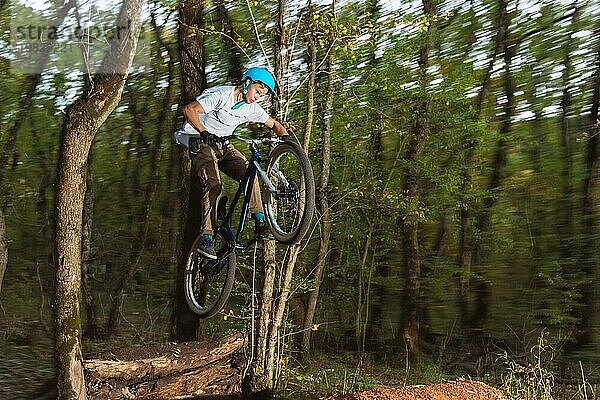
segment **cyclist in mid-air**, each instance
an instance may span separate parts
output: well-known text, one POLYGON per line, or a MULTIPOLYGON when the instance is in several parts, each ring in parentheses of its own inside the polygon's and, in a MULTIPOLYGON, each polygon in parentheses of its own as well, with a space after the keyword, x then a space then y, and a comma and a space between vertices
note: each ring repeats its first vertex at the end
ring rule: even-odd
MULTIPOLYGON (((217 258, 214 246, 214 234, 210 215, 221 192, 221 184, 219 169, 232 178, 239 181, 244 177, 248 163, 244 155, 233 146, 228 140, 239 125, 248 122, 262 123, 284 140, 289 140, 289 134, 283 125, 268 115, 258 102, 263 97, 275 92, 275 83, 273 75, 265 68, 253 67, 243 74, 240 86, 218 86, 207 89, 192 102, 183 107, 183 114, 186 120, 181 131, 175 132, 175 138, 178 143, 188 147, 193 168, 203 185, 203 206, 202 229, 203 237, 202 244, 197 251, 204 256, 213 259, 217 258)), ((260 235, 267 233, 267 223, 262 205, 258 180, 255 179, 249 206, 249 210, 255 222, 255 234, 260 235)))

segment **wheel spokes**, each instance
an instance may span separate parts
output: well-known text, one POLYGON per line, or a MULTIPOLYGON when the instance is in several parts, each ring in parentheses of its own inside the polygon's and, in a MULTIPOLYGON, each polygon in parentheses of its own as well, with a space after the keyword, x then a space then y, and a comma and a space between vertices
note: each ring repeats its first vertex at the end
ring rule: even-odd
POLYGON ((278 157, 273 163, 268 172, 268 177, 276 188, 277 192, 271 195, 271 215, 277 215, 276 219, 272 219, 271 222, 274 228, 285 234, 293 232, 298 226, 303 213, 306 197, 305 182, 303 172, 299 161, 296 155, 291 152, 285 152, 278 157))

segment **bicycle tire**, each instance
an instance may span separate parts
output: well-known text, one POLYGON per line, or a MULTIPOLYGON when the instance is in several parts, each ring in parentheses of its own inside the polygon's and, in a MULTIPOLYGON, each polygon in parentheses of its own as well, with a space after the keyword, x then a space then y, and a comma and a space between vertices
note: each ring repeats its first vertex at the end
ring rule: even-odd
POLYGON ((315 182, 310 161, 301 146, 295 142, 287 141, 277 145, 269 154, 266 170, 267 177, 277 189, 276 195, 267 190, 264 207, 271 233, 278 242, 289 245, 298 243, 302 240, 309 229, 315 208, 315 182), (278 174, 279 169, 284 174, 286 182, 282 182, 278 174), (296 199, 297 204, 293 204, 296 199))
POLYGON ((203 238, 201 234, 195 239, 187 258, 184 276, 184 288, 186 300, 191 310, 203 319, 209 318, 220 312, 229 298, 235 280, 236 260, 235 251, 228 249, 227 245, 221 236, 216 233, 215 238, 216 242, 217 260, 210 260, 200 255, 196 251, 203 238))

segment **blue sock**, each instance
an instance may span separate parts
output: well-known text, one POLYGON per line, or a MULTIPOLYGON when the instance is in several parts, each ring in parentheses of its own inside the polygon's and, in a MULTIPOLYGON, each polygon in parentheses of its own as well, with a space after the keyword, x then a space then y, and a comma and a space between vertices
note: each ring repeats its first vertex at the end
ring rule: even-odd
POLYGON ((261 212, 254 212, 251 217, 257 221, 259 221, 265 219, 265 214, 261 212))
POLYGON ((211 234, 203 234, 203 238, 206 240, 211 240, 213 239, 213 235, 211 234))

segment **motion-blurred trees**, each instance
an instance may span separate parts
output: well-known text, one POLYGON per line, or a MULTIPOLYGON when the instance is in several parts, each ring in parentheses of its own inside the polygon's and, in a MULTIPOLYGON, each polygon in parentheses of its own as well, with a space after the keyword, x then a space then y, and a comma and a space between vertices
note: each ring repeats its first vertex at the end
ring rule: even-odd
MULTIPOLYGON (((84 245, 87 322, 139 342, 152 338, 190 340, 199 337, 197 318, 190 314, 182 297, 175 298, 184 256, 199 221, 193 182, 187 182, 185 154, 169 140, 179 108, 209 86, 236 82, 245 67, 273 64, 282 92, 264 107, 275 106, 276 116, 307 128, 297 134, 309 152, 320 186, 316 227, 301 249, 288 283, 282 272, 286 248, 276 244, 270 266, 275 304, 282 293, 290 297, 279 325, 260 339, 277 340, 277 356, 298 346, 317 351, 331 346, 368 352, 387 349, 431 352, 441 335, 451 335, 458 343, 478 347, 485 336, 512 342, 504 327, 515 324, 562 333, 561 340, 581 350, 599 341, 594 307, 600 252, 598 245, 598 106, 600 95, 600 7, 590 0, 570 5, 541 0, 527 8, 515 0, 482 0, 460 3, 440 1, 410 4, 376 1, 353 1, 332 3, 312 0, 308 6, 282 2, 153 2, 147 33, 151 59, 145 70, 128 77, 121 101, 88 145, 93 147, 84 245), (328 30, 335 15, 335 35, 328 30), (460 329, 449 329, 457 319, 460 329)), ((60 225, 74 217, 49 210, 55 191, 50 184, 59 163, 58 144, 68 138, 62 118, 83 92, 82 75, 58 68, 51 56, 43 73, 31 77, 14 72, 5 46, 0 48, 0 182, 2 197, 0 220, 0 279, 3 303, 27 305, 20 315, 50 315, 47 299, 54 289, 48 226, 55 217, 60 225), (3 281, 2 274, 2 242, 9 254, 3 281)), ((228 313, 203 323, 199 335, 208 337, 232 329, 249 329, 248 314, 234 315, 228 313)), ((253 252, 245 250, 239 257, 241 275, 247 278, 253 252)), ((0 11, 4 46, 10 26, 8 7, 0 11)), ((239 134, 262 134, 256 127, 242 127, 239 134)))

